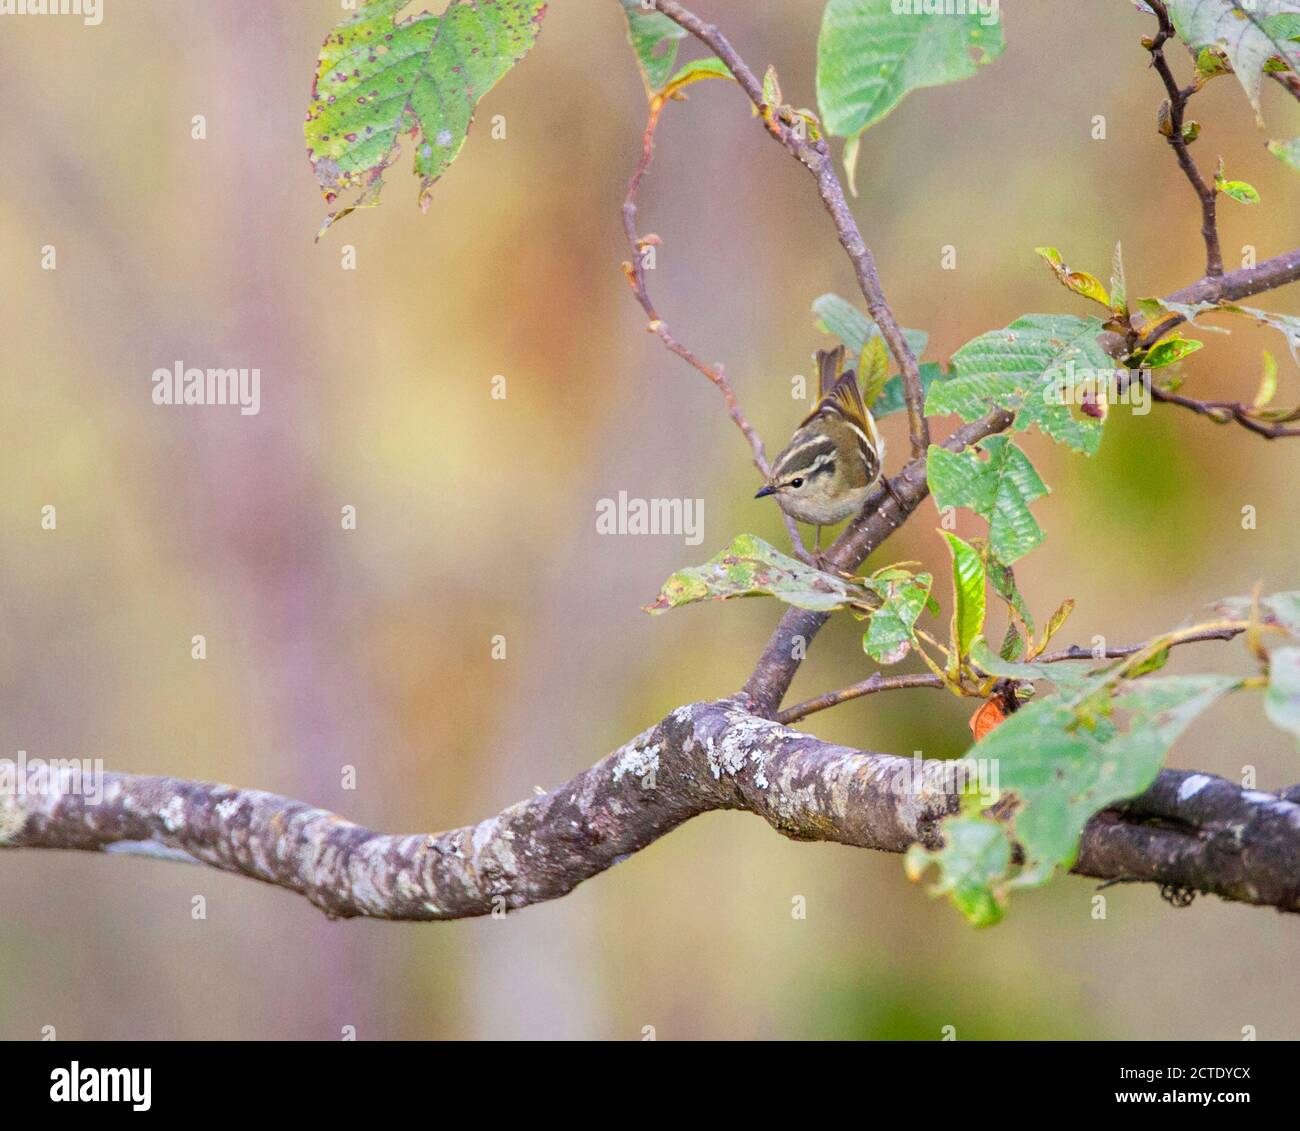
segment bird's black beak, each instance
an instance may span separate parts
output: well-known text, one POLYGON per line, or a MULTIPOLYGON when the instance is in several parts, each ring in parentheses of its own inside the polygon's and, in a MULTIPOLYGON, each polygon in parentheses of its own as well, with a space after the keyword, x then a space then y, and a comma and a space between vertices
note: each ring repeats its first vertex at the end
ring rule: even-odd
POLYGON ((770 485, 766 485, 758 491, 754 497, 756 499, 767 497, 776 493, 776 489, 770 485))

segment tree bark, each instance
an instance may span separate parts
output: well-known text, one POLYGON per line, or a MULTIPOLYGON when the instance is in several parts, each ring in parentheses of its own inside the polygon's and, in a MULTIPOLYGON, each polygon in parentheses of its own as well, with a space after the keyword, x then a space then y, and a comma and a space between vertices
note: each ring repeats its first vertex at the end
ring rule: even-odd
MULTIPOLYGON (((331 916, 435 921, 498 913, 557 898, 700 813, 726 808, 756 813, 785 836, 900 853, 912 842, 937 845, 939 820, 957 809, 957 798, 938 785, 937 765, 834 745, 751 714, 742 698, 685 705, 564 785, 476 824, 444 833, 395 835, 373 832, 325 810, 264 792, 162 777, 106 774, 99 799, 71 792, 68 780, 55 781, 46 792, 0 794, 0 848, 58 848, 133 854, 194 862, 270 883, 301 894, 331 916)), ((1245 791, 1211 775, 1165 770, 1142 798, 1095 815, 1084 832, 1076 873, 1114 881, 1147 881, 1300 912, 1300 804, 1273 794, 1245 791)))

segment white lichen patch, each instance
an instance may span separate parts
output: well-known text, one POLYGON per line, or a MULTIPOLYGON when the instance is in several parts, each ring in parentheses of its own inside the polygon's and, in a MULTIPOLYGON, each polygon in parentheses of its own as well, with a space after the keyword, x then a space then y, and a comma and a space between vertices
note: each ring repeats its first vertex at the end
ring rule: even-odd
POLYGON ((481 822, 473 828, 471 838, 471 847, 473 855, 478 856, 497 835, 497 827, 499 823, 499 817, 493 817, 481 822))
POLYGON ((0 793, 0 844, 6 844, 14 841, 22 831, 26 823, 27 814, 18 804, 16 799, 12 796, 0 793))
POLYGON ((785 764, 778 779, 776 789, 770 794, 773 810, 785 823, 802 827, 810 815, 820 815, 815 784, 801 785, 795 784, 801 770, 794 760, 785 764))
POLYGON ((229 820, 239 811, 240 803, 238 797, 231 797, 223 800, 215 806, 215 811, 218 817, 224 820, 229 820))
POLYGON ((168 831, 174 833, 185 827, 184 812, 184 801, 178 796, 173 796, 159 812, 159 817, 168 831))
POLYGON ((1266 808, 1269 812, 1285 819, 1295 827, 1300 827, 1297 817, 1300 812, 1300 808, 1295 803, 1283 800, 1276 795, 1259 791, 1249 790, 1242 793, 1243 798, 1256 805, 1266 808))
POLYGON ((518 862, 514 851, 512 830, 503 827, 499 816, 483 822, 474 828, 471 840, 474 871, 480 875, 503 872, 513 875, 518 873, 518 862))
POLYGON ((616 784, 629 774, 638 779, 643 779, 649 774, 657 774, 659 769, 661 746, 657 744, 642 745, 634 744, 625 748, 618 754, 613 770, 613 780, 616 784))
POLYGON ((740 712, 728 716, 728 725, 720 737, 706 736, 704 740, 705 751, 713 777, 719 780, 723 772, 734 777, 749 763, 757 768, 755 778, 762 789, 767 787, 765 768, 768 755, 764 747, 780 729, 774 723, 740 712))

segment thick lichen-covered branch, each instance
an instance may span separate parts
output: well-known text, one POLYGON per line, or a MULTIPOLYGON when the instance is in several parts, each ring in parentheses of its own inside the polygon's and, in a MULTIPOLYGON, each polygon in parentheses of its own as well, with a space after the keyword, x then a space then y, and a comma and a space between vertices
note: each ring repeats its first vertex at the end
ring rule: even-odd
MULTIPOLYGON (((437 834, 380 834, 316 807, 264 792, 170 778, 110 774, 82 794, 57 777, 43 791, 0 793, 0 848, 100 850, 195 862, 269 883, 303 895, 331 916, 410 920, 454 919, 502 912, 557 898, 700 813, 731 808, 756 813, 787 837, 899 852, 914 842, 935 845, 939 821, 957 808, 934 764, 837 746, 753 715, 737 699, 683 706, 563 786, 515 805, 475 825, 437 834)), ((1154 882, 1297 912, 1300 906, 1300 805, 1277 795, 1245 791, 1210 775, 1165 771, 1149 792, 1129 805, 1099 813, 1086 828, 1076 872, 1104 879, 1154 882)))

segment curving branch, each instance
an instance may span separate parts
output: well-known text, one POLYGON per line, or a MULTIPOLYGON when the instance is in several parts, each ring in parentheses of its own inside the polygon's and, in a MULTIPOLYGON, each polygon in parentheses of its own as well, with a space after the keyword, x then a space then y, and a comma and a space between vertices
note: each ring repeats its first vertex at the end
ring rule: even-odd
POLYGON ((710 366, 673 337, 657 310, 648 291, 644 254, 646 248, 658 242, 658 237, 639 235, 636 228, 637 200, 640 185, 653 159, 655 131, 665 102, 657 97, 652 103, 648 122, 643 135, 641 156, 630 182, 622 211, 626 237, 633 253, 631 260, 624 263, 624 270, 635 296, 648 318, 648 330, 658 336, 667 348, 710 380, 722 393, 729 415, 751 446, 754 464, 766 479, 769 471, 763 443, 754 428, 743 414, 733 388, 721 366, 710 366))
POLYGON ((770 107, 765 102, 761 83, 720 30, 704 21, 673 0, 652 0, 653 6, 701 42, 726 65, 757 110, 768 131, 815 177, 822 200, 833 221, 841 244, 849 257, 869 312, 902 372, 913 459, 923 457, 929 445, 929 430, 924 411, 924 394, 917 360, 885 296, 874 258, 863 238, 846 199, 828 144, 822 139, 809 139, 778 117, 779 107, 770 107))
MULTIPOLYGON (((936 845, 938 821, 957 809, 958 797, 942 788, 941 765, 833 745, 753 715, 737 700, 685 705, 563 786, 466 828, 436 834, 382 835, 327 811, 260 791, 160 777, 107 774, 96 804, 57 781, 42 793, 0 795, 0 848, 77 849, 196 862, 300 893, 332 917, 428 921, 487 915, 555 899, 698 814, 728 808, 756 813, 785 836, 901 853, 913 842, 936 845)), ((1300 912, 1300 805, 1276 795, 1241 790, 1219 777, 1166 770, 1143 797, 1095 815, 1085 831, 1075 873, 1113 881, 1147 881, 1300 912)))
MULTIPOLYGON (((774 721, 802 657, 827 615, 791 609, 784 615, 743 691, 732 699, 684 706, 549 794, 525 800, 475 825, 437 834, 386 835, 367 830, 330 812, 260 791, 161 777, 106 774, 100 796, 86 797, 61 777, 45 790, 0 792, 0 849, 78 849, 195 862, 298 892, 331 916, 430 921, 483 915, 557 898, 698 814, 723 808, 755 812, 786 836, 898 852, 915 842, 936 845, 939 820, 957 810, 958 797, 943 790, 940 765, 831 745, 774 721)), ((1112 882, 1147 882, 1300 912, 1300 785, 1278 794, 1247 791, 1212 775, 1165 770, 1142 797, 1097 813, 1085 828, 1074 872, 1112 882)), ((905 377, 913 459, 896 478, 876 491, 827 554, 832 568, 856 569, 927 496, 925 456, 929 440, 918 365, 884 296, 875 264, 846 202, 826 142, 806 139, 764 102, 760 83, 722 34, 671 0, 652 0, 655 7, 705 44, 730 68, 771 134, 813 174, 873 317, 905 377)), ((722 390, 730 413, 762 462, 762 445, 742 415, 725 376, 675 341, 659 319, 637 268, 636 191, 650 163, 656 117, 653 111, 623 214, 634 256, 630 278, 655 333, 722 390)), ((1169 297, 1179 304, 1235 300, 1300 279, 1300 249, 1239 272, 1217 273, 1211 258, 1206 277, 1169 297)), ((998 410, 955 431, 943 444, 955 451, 1011 426, 1012 414, 998 410)))
POLYGON ((1222 276, 1223 261, 1216 219, 1216 186, 1206 182, 1189 150, 1189 140, 1184 134, 1184 115, 1189 99, 1199 88, 1196 83, 1180 89, 1164 54, 1164 45, 1177 34, 1164 0, 1148 0, 1159 21, 1159 31, 1149 41, 1148 52, 1168 94, 1168 109, 1160 115, 1160 128, 1174 152, 1180 166, 1196 194, 1202 213, 1202 235, 1206 248, 1206 276, 1222 276))
MULTIPOLYGON (((1230 302, 1284 286, 1300 280, 1300 248, 1247 268, 1216 276, 1209 275, 1171 294, 1163 301, 1192 306, 1230 302)), ((1300 436, 1300 428, 1288 427, 1289 420, 1263 420, 1253 407, 1242 402, 1198 399, 1153 385, 1150 391, 1154 400, 1184 408, 1219 423, 1235 423, 1266 439, 1273 439, 1300 436)), ((1149 327, 1143 327, 1145 334, 1140 344, 1147 347, 1187 320, 1182 314, 1172 313, 1149 327)))
MULTIPOLYGON (((1204 303, 1231 302, 1281 287, 1300 280, 1300 247, 1258 263, 1253 267, 1240 269, 1217 276, 1206 276, 1168 295, 1163 301, 1192 306, 1204 303)), ((1186 321, 1184 315, 1176 314, 1171 318, 1161 320, 1158 330, 1161 337, 1172 328, 1186 321)), ((1142 345, 1151 345, 1151 341, 1144 341, 1142 345)))
MULTIPOLYGON (((655 131, 667 101, 658 94, 652 98, 646 127, 643 133, 641 156, 630 180, 622 209, 624 231, 633 256, 622 265, 636 300, 648 318, 647 329, 658 337, 667 349, 704 375, 722 394, 729 416, 750 445, 754 464, 765 480, 770 476, 770 468, 763 443, 756 430, 743 413, 733 387, 721 364, 710 365, 674 337, 665 321, 661 318, 649 292, 644 255, 645 249, 659 242, 656 236, 641 236, 637 230, 638 196, 641 184, 653 160, 655 131)), ((782 510, 781 517, 791 538, 795 555, 807 564, 814 559, 805 546, 796 521, 782 510)))

